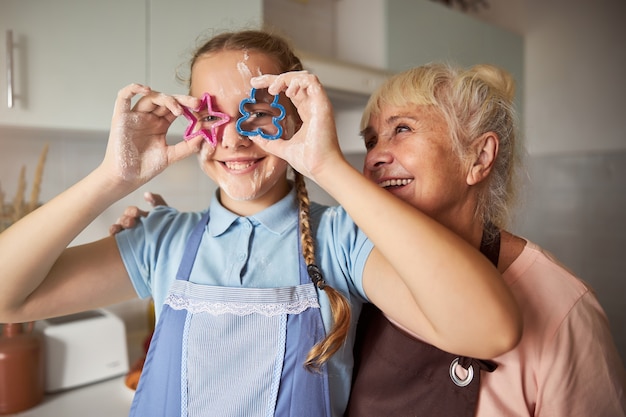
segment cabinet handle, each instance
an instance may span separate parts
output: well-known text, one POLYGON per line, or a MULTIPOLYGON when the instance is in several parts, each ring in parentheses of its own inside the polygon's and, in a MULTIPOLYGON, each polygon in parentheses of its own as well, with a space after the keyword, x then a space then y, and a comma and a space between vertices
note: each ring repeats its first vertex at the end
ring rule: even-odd
POLYGON ((6 30, 6 54, 7 76, 7 102, 8 108, 13 108, 13 35, 12 30, 6 30))

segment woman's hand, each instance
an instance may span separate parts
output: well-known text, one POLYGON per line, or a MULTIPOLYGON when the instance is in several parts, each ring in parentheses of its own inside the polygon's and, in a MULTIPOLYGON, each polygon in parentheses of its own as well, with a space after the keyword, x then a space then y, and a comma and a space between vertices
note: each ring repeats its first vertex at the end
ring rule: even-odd
POLYGON ((173 121, 183 113, 182 106, 195 107, 199 105, 199 99, 188 96, 172 96, 153 91, 148 87, 137 84, 131 84, 120 90, 116 99, 107 149, 102 166, 113 179, 138 187, 157 175, 170 165, 200 150, 203 139, 199 137, 188 141, 181 141, 173 145, 167 145, 166 134, 173 121), (138 95, 142 96, 133 107, 131 100, 138 95))
POLYGON ((343 158, 338 142, 332 106, 317 77, 305 71, 299 71, 286 73, 279 75, 265 75, 251 79, 252 86, 259 89, 267 88, 270 94, 276 95, 283 93, 292 101, 302 121, 301 127, 292 137, 285 140, 266 140, 259 136, 251 136, 250 139, 265 150, 280 157, 290 163, 293 168, 304 175, 314 180, 317 173, 338 160, 343 158))
MULTIPOLYGON (((114 224, 109 227, 109 234, 112 236, 123 230, 134 228, 141 217, 146 217, 149 213, 149 211, 142 210, 136 206, 128 206, 114 224)), ((145 192, 143 195, 144 199, 153 207, 162 206, 167 206, 167 204, 161 195, 149 192, 145 192)))

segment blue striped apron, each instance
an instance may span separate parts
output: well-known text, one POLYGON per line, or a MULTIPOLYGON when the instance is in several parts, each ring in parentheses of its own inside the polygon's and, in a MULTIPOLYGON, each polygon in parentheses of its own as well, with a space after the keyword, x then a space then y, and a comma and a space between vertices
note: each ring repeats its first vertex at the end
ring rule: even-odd
POLYGON ((234 417, 269 417, 273 416, 330 417, 330 399, 326 366, 318 373, 307 371, 303 365, 309 350, 325 336, 316 290, 310 281, 303 260, 300 261, 300 285, 292 287, 267 288, 220 287, 191 283, 189 277, 209 218, 208 211, 194 229, 185 249, 176 279, 170 289, 154 333, 129 416, 234 417))

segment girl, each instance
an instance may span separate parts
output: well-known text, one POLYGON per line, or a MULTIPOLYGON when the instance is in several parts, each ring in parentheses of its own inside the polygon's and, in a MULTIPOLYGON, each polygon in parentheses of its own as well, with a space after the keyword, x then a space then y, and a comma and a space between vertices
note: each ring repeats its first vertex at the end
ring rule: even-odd
POLYGON ((339 150, 331 107, 317 78, 307 73, 284 41, 260 31, 219 34, 200 48, 191 61, 190 96, 167 96, 135 83, 120 90, 115 105, 109 141, 103 162, 87 177, 0 235, 0 321, 27 321, 94 308, 140 296, 154 296, 158 323, 131 411, 131 415, 308 416, 341 416, 347 403, 352 369, 353 320, 365 300, 371 301, 404 326, 440 347, 474 357, 491 357, 513 348, 520 331, 516 307, 495 269, 479 252, 437 223, 367 180, 347 163, 339 150), (180 213, 168 208, 155 209, 139 227, 93 243, 65 249, 72 239, 109 205, 141 186, 171 164, 196 152, 202 170, 220 186, 208 209, 200 213, 180 213), (172 146, 164 141, 169 126, 185 109, 197 109, 198 132, 215 132, 215 145, 199 134, 172 146), (241 103, 249 101, 252 88, 265 92, 245 112, 257 125, 273 131, 278 122, 283 130, 282 141, 242 135, 237 129, 241 103), (343 208, 309 204, 302 175, 310 177, 342 204, 343 208), (279 94, 286 118, 277 122, 271 98, 279 94), (287 176, 289 164, 296 170, 293 183, 287 176), (143 96, 133 107, 130 100, 137 95, 143 96))

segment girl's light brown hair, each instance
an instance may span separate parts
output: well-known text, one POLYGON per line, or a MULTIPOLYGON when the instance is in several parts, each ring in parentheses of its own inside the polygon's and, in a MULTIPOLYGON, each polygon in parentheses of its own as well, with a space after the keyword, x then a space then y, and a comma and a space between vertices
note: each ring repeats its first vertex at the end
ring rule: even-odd
MULTIPOLYGON (((299 205, 299 221, 301 244, 304 259, 311 277, 318 289, 323 290, 327 295, 331 308, 333 320, 333 326, 325 338, 311 349, 304 365, 311 370, 318 370, 343 344, 347 336, 350 323, 350 305, 344 296, 326 283, 316 265, 314 242, 309 223, 309 209, 310 203, 304 179, 301 174, 295 172, 295 184, 299 205)), ((227 32, 216 35, 198 48, 191 59, 190 69, 199 57, 221 51, 244 51, 248 50, 263 53, 273 58, 282 72, 303 70, 303 66, 299 58, 295 54, 289 42, 280 36, 265 31, 251 30, 244 30, 235 32, 227 32)))

